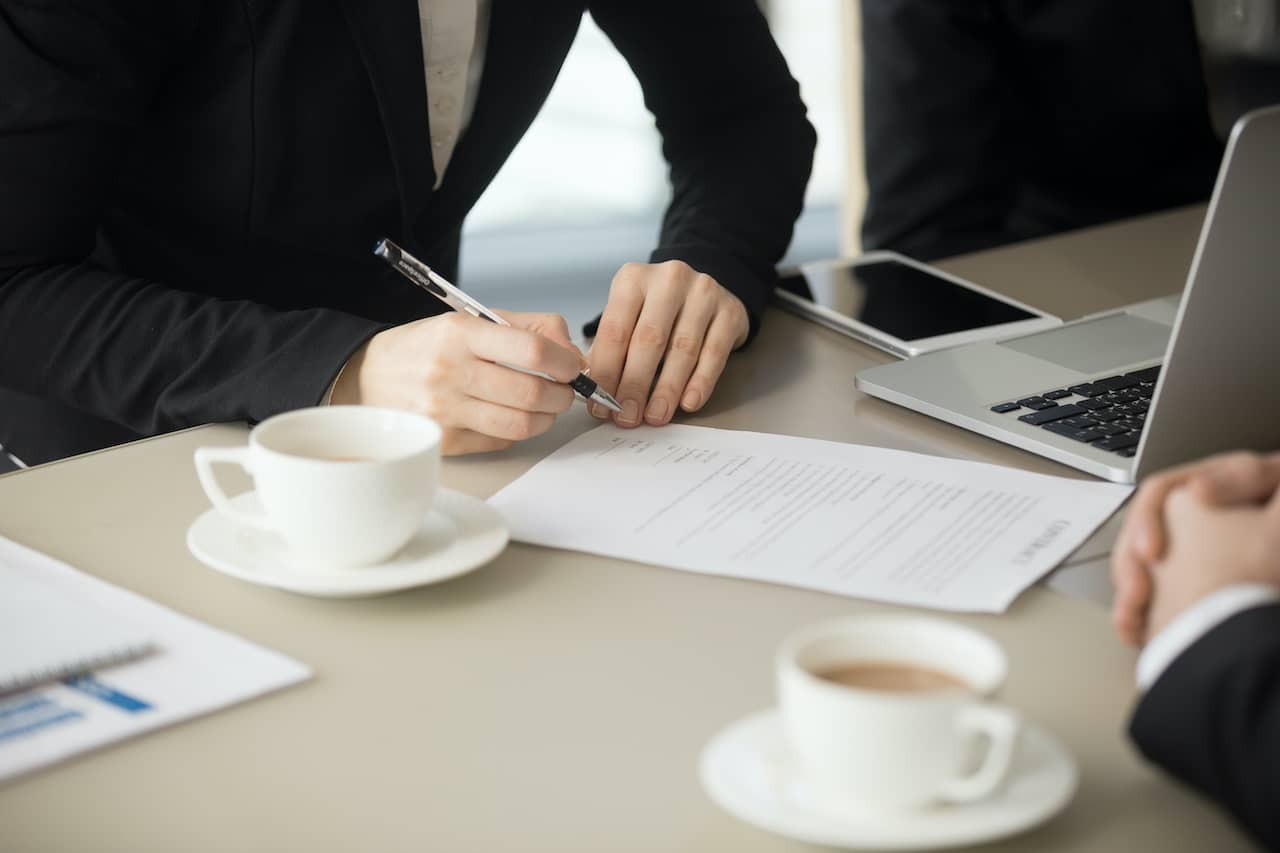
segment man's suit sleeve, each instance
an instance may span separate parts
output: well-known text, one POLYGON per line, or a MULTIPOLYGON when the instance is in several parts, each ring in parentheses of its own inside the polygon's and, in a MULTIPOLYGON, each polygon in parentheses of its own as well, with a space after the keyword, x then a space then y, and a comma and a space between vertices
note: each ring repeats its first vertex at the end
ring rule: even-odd
POLYGON ((1140 700, 1130 725, 1130 733, 1144 755, 1222 804, 1269 849, 1280 850, 1280 728, 1280 603, 1246 610, 1221 623, 1178 657, 1140 700))
POLYGON ((183 290, 183 282, 156 282, 101 268, 88 262, 117 176, 148 109, 193 34, 200 4, 178 0, 158 4, 85 0, 59 3, 0 0, 0 386, 70 405, 147 434, 210 420, 256 419, 318 401, 341 364, 378 327, 369 321, 332 311, 277 312, 254 302, 213 299, 183 290))
POLYGON ((754 0, 594 0, 588 6, 593 17, 618 48, 635 72, 663 139, 663 152, 669 163, 673 197, 664 218, 659 245, 649 259, 654 262, 678 259, 716 280, 744 301, 754 328, 777 280, 774 268, 785 251, 802 206, 816 139, 794 81, 754 0))

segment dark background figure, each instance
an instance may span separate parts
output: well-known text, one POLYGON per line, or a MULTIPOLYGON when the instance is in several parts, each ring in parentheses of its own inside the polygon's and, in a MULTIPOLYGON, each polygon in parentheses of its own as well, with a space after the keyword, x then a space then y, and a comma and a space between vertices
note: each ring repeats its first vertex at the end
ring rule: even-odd
POLYGON ((868 203, 862 233, 864 249, 892 249, 923 259, 933 259, 1201 201, 1210 195, 1230 124, 1247 109, 1280 100, 1280 36, 1275 31, 1275 0, 1137 0, 1122 4, 1109 0, 863 0, 865 132, 868 203))

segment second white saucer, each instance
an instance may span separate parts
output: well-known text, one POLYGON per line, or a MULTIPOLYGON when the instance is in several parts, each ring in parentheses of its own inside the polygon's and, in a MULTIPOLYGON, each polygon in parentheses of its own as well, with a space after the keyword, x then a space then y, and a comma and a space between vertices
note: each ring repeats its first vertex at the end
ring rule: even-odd
POLYGON ((973 844, 1013 835, 1049 819, 1069 803, 1079 781, 1075 762, 1057 739, 1039 727, 1025 723, 1010 777, 994 795, 979 802, 904 813, 866 813, 832 814, 815 805, 785 742, 777 710, 760 711, 736 722, 714 737, 702 753, 700 768, 702 784, 713 800, 728 812, 750 824, 796 840, 837 847, 871 850, 920 850, 973 844))
MULTIPOLYGON (((500 515, 482 500, 451 490, 440 488, 434 507, 413 539, 391 559, 376 565, 345 569, 319 569, 297 566, 288 553, 282 538, 272 533, 246 528, 211 508, 196 519, 187 532, 187 544, 194 556, 211 567, 239 579, 309 595, 328 597, 353 597, 377 595, 445 580, 468 572, 494 559, 508 543, 508 532, 500 515)), ((251 491, 233 498, 232 503, 251 512, 260 509, 256 493, 251 491)))

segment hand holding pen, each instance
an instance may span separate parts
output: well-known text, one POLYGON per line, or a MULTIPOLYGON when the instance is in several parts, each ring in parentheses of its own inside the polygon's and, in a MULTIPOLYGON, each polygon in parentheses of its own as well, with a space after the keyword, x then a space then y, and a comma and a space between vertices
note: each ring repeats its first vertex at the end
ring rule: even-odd
POLYGON ((583 369, 584 360, 571 342, 566 322, 558 315, 498 313, 510 326, 455 311, 398 326, 375 335, 349 359, 333 390, 333 403, 366 403, 416 411, 437 420, 444 429, 443 452, 455 454, 497 450, 550 429, 557 415, 572 407, 575 393, 569 385, 583 369))
MULTIPOLYGON (((497 313, 487 308, 385 237, 375 247, 374 253, 416 285, 430 293, 454 310, 504 326, 511 326, 509 322, 497 313)), ((621 407, 611 395, 602 389, 584 373, 581 372, 568 383, 584 401, 594 402, 614 412, 621 412, 621 407)))

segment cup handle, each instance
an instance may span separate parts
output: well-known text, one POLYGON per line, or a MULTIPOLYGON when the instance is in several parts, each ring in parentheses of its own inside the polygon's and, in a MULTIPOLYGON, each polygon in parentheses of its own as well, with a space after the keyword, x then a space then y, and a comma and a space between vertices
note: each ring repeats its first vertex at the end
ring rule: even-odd
POLYGON ((199 481, 203 489, 217 510, 238 523, 256 529, 269 531, 273 529, 268 522, 265 514, 248 512, 233 505, 217 481, 212 468, 214 463, 234 463, 249 471, 249 447, 200 447, 194 451, 194 461, 199 481))
POLYGON ((988 741, 986 753, 980 766, 970 775, 949 781, 939 794, 943 800, 955 803, 971 802, 988 796, 1005 780, 1011 767, 1021 728, 1021 719, 1017 712, 1007 707, 991 705, 972 705, 962 710, 956 723, 962 729, 975 735, 984 735, 988 741))

